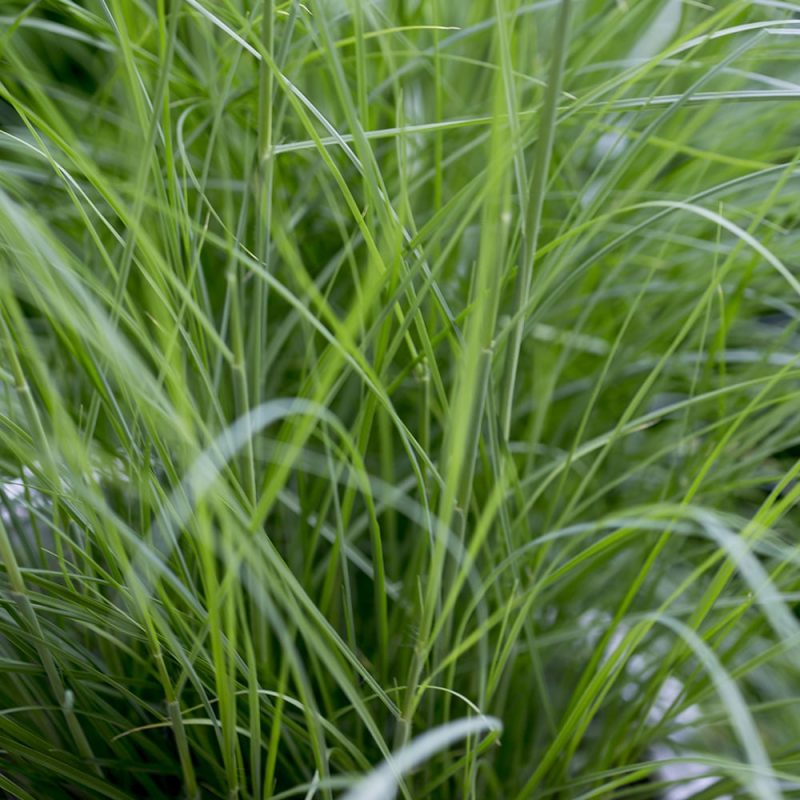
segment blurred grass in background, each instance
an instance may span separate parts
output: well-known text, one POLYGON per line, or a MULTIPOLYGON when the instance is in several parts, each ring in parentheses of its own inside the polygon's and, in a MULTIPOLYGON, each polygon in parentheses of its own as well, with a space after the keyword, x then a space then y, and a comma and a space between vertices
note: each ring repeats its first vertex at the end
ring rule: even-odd
POLYGON ((800 5, 781 1, 575 0, 342 0, 272 3, 243 0, 11 0, 0 17, 0 560, 0 788, 11 798, 265 797, 444 798, 800 797, 799 533, 800 459, 799 269, 800 5))

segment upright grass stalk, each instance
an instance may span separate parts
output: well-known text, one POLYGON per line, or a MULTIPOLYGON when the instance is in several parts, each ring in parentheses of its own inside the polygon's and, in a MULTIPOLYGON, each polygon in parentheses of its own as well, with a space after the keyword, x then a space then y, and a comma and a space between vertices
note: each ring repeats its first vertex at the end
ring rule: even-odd
MULTIPOLYGON (((500 267, 503 263, 510 224, 508 166, 508 157, 502 146, 506 129, 498 113, 492 134, 488 156, 487 191, 481 223, 485 234, 473 274, 473 286, 463 349, 460 355, 450 403, 450 423, 446 426, 443 447, 443 483, 426 587, 422 599, 420 630, 407 686, 404 713, 396 742, 403 747, 410 741, 413 716, 420 699, 418 691, 420 677, 433 643, 431 637, 435 616, 441 606, 444 569, 448 540, 452 534, 460 541, 464 536, 466 519, 470 503, 494 352, 494 340, 503 276, 500 267)), ((501 82, 496 81, 495 107, 499 108, 502 101, 501 82)))
POLYGON ((522 247, 513 296, 511 317, 516 320, 507 345, 500 406, 502 432, 507 441, 510 435, 516 380, 525 326, 523 312, 527 309, 534 272, 542 218, 556 129, 558 104, 569 45, 569 25, 571 0, 560 0, 558 16, 553 39, 553 49, 541 113, 538 119, 535 157, 531 172, 529 191, 523 206, 527 211, 522 229, 522 247))

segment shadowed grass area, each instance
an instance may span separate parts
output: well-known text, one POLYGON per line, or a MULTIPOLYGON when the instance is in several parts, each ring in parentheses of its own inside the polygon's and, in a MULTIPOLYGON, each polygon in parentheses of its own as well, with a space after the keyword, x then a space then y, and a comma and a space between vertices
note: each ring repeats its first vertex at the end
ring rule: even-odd
POLYGON ((799 4, 774 0, 540 0, 311 0, 306 3, 233 0, 8 0, 0 18, 0 792, 12 798, 512 798, 800 797, 800 546, 800 321, 799 4))

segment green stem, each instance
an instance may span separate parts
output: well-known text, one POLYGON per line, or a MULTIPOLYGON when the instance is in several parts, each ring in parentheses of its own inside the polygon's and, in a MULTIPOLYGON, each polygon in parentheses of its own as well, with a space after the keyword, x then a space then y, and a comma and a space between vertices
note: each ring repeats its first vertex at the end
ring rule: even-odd
POLYGON ((508 441, 511 426, 515 385, 526 318, 521 313, 528 305, 535 263, 546 189, 555 133, 557 109, 568 46, 570 0, 561 0, 555 35, 555 51, 552 58, 542 115, 528 202, 528 213, 525 221, 523 251, 514 293, 512 318, 519 316, 508 346, 502 387, 504 394, 501 406, 501 421, 504 438, 508 441))

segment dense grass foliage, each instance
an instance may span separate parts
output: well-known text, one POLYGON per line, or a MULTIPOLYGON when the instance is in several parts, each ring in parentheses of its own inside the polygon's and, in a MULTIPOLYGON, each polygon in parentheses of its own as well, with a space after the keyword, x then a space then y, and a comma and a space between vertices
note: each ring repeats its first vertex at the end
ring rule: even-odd
POLYGON ((694 797, 800 797, 800 511, 800 163, 800 6, 786 0, 306 0, 8 0, 0 24, 0 791, 13 798, 389 798, 657 798, 702 775, 688 790, 694 797))

